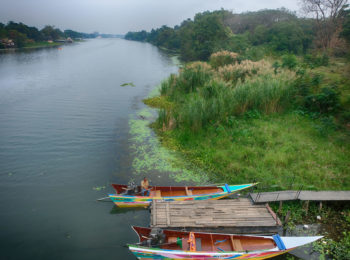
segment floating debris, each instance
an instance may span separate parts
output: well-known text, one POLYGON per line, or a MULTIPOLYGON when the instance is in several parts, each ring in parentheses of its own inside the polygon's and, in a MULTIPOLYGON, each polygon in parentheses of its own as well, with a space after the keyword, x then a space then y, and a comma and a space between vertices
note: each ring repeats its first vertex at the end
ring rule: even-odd
POLYGON ((124 83, 120 85, 121 87, 128 86, 135 87, 135 85, 131 82, 129 83, 124 83))
POLYGON ((93 190, 98 191, 102 190, 106 188, 106 186, 100 186, 98 187, 93 187, 93 190))

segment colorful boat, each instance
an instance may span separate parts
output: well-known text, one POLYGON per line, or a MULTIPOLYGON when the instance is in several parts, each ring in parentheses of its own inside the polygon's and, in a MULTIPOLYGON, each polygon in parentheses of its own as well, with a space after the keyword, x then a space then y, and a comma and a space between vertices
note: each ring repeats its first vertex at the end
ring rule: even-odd
POLYGON ((169 230, 154 229, 139 227, 133 227, 134 231, 138 234, 140 242, 135 245, 128 245, 130 251, 139 259, 196 259, 200 260, 235 259, 266 259, 280 255, 290 251, 296 248, 315 241, 323 237, 322 236, 304 237, 280 237, 278 234, 273 236, 261 236, 239 235, 210 233, 196 232, 188 232, 169 230))
POLYGON ((136 186, 133 188, 131 188, 127 185, 112 184, 112 187, 116 190, 117 194, 109 194, 110 199, 119 207, 147 207, 153 200, 174 201, 199 200, 215 200, 223 198, 233 194, 239 191, 256 185, 256 183, 251 184, 234 185, 214 186, 189 186, 185 187, 175 186, 150 186, 150 196, 141 196, 140 191, 140 186, 136 186))

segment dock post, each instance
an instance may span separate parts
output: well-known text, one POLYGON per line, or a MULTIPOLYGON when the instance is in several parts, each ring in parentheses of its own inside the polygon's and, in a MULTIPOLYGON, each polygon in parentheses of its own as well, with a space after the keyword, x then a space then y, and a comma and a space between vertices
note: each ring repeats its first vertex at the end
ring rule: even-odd
POLYGON ((285 226, 289 221, 291 213, 291 212, 289 209, 288 211, 285 218, 284 223, 285 226))
POLYGON ((278 215, 279 214, 280 216, 282 209, 282 199, 279 203, 278 215))
POLYGON ((305 203, 305 210, 307 216, 308 213, 309 205, 309 201, 308 199, 305 203))

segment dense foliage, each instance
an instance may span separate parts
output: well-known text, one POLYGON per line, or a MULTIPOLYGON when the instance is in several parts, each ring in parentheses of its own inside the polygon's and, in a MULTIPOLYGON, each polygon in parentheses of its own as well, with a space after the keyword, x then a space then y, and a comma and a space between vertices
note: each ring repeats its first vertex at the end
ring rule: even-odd
POLYGON ((172 28, 165 26, 150 32, 143 31, 139 32, 130 32, 126 34, 125 38, 130 40, 145 41, 149 42, 158 46, 178 51, 183 59, 188 61, 195 60, 207 60, 212 53, 223 49, 241 53, 249 52, 257 46, 265 47, 270 51, 300 53, 306 53, 311 46, 314 35, 314 21, 309 19, 303 19, 299 18, 293 13, 285 9, 279 9, 277 10, 266 10, 237 14, 224 10, 209 12, 210 11, 196 14, 193 20, 187 19, 178 26, 172 28))
POLYGON ((341 189, 350 187, 348 171, 349 164, 347 159, 350 155, 349 138, 345 130, 350 119, 347 113, 348 101, 343 99, 348 90, 349 80, 346 66, 333 64, 326 71, 338 71, 330 76, 320 71, 327 69, 322 64, 329 64, 329 58, 322 56, 313 56, 302 60, 291 54, 283 55, 280 59, 255 61, 249 60, 236 53, 222 51, 211 55, 208 62, 195 62, 184 65, 177 74, 172 75, 161 84, 160 96, 145 101, 146 103, 160 108, 158 119, 154 125, 166 145, 170 148, 182 151, 187 160, 207 172, 214 182, 228 182, 237 183, 257 180, 265 185, 277 184, 283 189, 288 188, 291 183, 322 189, 341 189))
POLYGON ((11 21, 6 24, 7 25, 0 23, 0 48, 11 47, 17 47, 19 48, 24 47, 29 44, 51 40, 54 41, 65 38, 69 37, 74 38, 89 38, 96 37, 96 34, 91 34, 81 33, 70 30, 66 30, 63 32, 59 29, 48 25, 40 30, 35 27, 31 27, 22 23, 16 23, 11 21), (14 45, 8 44, 9 42, 13 41, 14 45))
MULTIPOLYGON (((210 12, 208 11, 196 14, 193 20, 189 19, 184 21, 179 25, 172 28, 165 25, 157 29, 153 29, 149 32, 144 31, 136 32, 128 32, 124 38, 132 40, 149 42, 157 46, 176 51, 179 53, 184 61, 207 60, 212 53, 222 50, 226 50, 236 52, 249 58, 255 60, 260 59, 267 53, 285 53, 302 54, 311 53, 320 46, 321 39, 320 26, 317 19, 305 18, 297 17, 295 13, 291 12, 284 8, 275 10, 263 10, 255 12, 249 12, 237 14, 224 10, 210 12)), ((334 38, 335 37, 341 36, 345 39, 349 40, 349 25, 350 23, 349 12, 346 5, 337 16, 343 18, 337 20, 340 24, 337 28, 333 28, 337 33, 332 35, 329 45, 333 48, 333 52, 343 55, 347 48, 342 41, 334 38)))

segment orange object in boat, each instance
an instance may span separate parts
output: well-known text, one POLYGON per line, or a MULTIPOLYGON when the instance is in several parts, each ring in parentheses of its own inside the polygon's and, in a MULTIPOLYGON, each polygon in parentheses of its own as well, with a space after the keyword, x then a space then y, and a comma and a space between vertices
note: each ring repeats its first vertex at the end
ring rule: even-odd
POLYGON ((188 243, 190 244, 190 251, 194 252, 195 250, 196 252, 196 245, 195 236, 193 232, 190 232, 189 235, 188 243))

